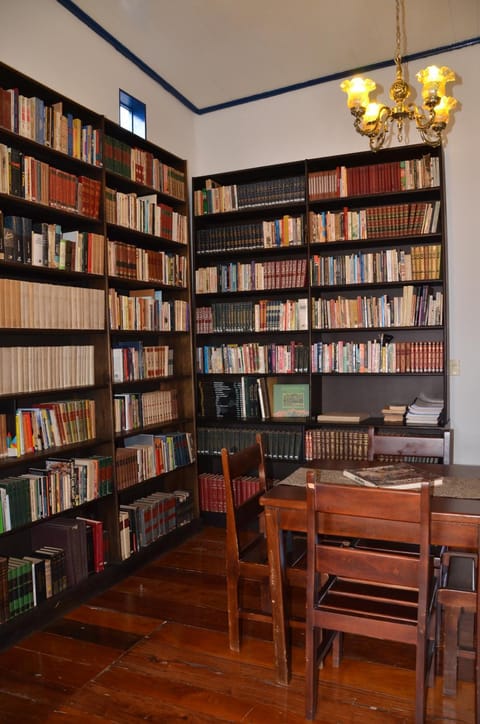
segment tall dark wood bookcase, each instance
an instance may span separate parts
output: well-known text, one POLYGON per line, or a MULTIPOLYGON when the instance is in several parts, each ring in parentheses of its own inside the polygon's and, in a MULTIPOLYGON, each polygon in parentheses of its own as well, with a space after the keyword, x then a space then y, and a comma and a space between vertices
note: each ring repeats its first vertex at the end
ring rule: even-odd
POLYGON ((355 457, 370 433, 381 430, 400 435, 442 434, 448 422, 448 378, 447 263, 443 155, 441 149, 421 145, 383 150, 379 153, 366 152, 203 176, 193 179, 196 380, 199 469, 206 472, 218 470, 218 448, 242 446, 254 430, 264 429, 275 476, 308 459, 329 458, 333 451, 311 446, 311 440, 330 434, 339 457, 355 457), (256 395, 255 382, 272 393, 273 384, 291 384, 293 407, 304 384, 308 386, 308 408, 305 417, 273 417, 244 402, 242 395, 256 395), (381 409, 392 404, 410 404, 420 393, 445 402, 440 426, 384 425, 381 409), (355 425, 317 423, 319 413, 366 412, 367 417, 355 425), (258 317, 266 307, 272 315, 263 327, 258 327, 258 317), (259 346, 268 362, 259 367, 259 346))
MULTIPOLYGON (((0 628, 3 648, 96 591, 105 588, 151 557, 181 540, 198 522, 196 461, 191 440, 195 438, 190 317, 190 266, 186 161, 139 138, 70 99, 3 64, 0 68, 0 242, 0 326, 2 330, 0 388, 0 487, 11 486, 1 505, 10 504, 10 520, 4 509, 0 537, 0 560, 33 555, 35 532, 46 520, 81 517, 102 521, 105 569, 90 574, 77 584, 32 606, 32 592, 26 583, 26 600, 16 610, 2 609, 0 628), (155 495, 156 530, 124 536, 121 509, 155 495), (52 460, 66 467, 71 477, 59 477, 55 486, 46 471, 52 460), (148 450, 128 445, 128 438, 144 434, 148 450), (170 502, 169 525, 163 524, 161 510, 166 497, 170 502), (37 476, 25 494, 24 475, 37 476), (16 503, 20 488, 29 499, 16 503), (131 465, 126 473, 122 466, 127 457, 131 465)), ((0 584, 2 594, 10 583, 3 577, 0 584)), ((150 513, 144 513, 143 525, 150 526, 150 513)))

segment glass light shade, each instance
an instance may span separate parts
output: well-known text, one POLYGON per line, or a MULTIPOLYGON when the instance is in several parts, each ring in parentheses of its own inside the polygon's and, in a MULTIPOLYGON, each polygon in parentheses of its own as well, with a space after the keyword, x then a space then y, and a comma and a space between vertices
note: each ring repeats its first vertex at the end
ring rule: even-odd
POLYGON ((422 92, 422 96, 425 104, 428 105, 428 100, 432 101, 437 97, 441 97, 445 96, 445 87, 446 83, 455 80, 455 73, 449 68, 445 66, 439 67, 432 65, 423 70, 419 71, 416 76, 418 81, 423 84, 422 92))
POLYGON ((367 104, 367 106, 362 120, 364 124, 376 122, 381 108, 381 104, 374 102, 367 104))
POLYGON ((455 98, 446 96, 442 96, 440 103, 435 106, 435 123, 448 123, 449 117, 449 112, 456 106, 457 102, 455 98))
POLYGON ((376 83, 370 79, 364 79, 360 77, 354 77, 353 79, 344 81, 340 84, 340 88, 347 93, 347 104, 348 108, 353 109, 366 108, 369 103, 369 93, 376 89, 376 83))

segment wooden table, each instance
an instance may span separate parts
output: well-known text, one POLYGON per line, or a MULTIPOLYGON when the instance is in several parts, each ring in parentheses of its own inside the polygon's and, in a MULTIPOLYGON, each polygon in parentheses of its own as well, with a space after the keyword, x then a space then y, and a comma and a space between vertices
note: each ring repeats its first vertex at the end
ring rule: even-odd
MULTIPOLYGON (((270 567, 270 578, 272 606, 274 654, 278 683, 287 684, 290 676, 287 615, 285 605, 283 531, 293 531, 306 532, 306 489, 303 483, 306 468, 302 468, 290 476, 263 495, 260 502, 265 506, 265 521, 270 567), (296 484, 288 484, 289 479, 296 484)), ((444 477, 444 485, 435 487, 432 502, 432 544, 454 547, 476 549, 478 537, 477 529, 480 524, 480 466, 448 465, 427 465, 424 469, 444 477)), ((347 484, 352 482, 340 475, 343 468, 356 466, 350 461, 337 461, 329 464, 327 469, 321 463, 321 482, 327 482, 347 484)), ((359 463, 356 467, 365 467, 365 463, 359 463)))

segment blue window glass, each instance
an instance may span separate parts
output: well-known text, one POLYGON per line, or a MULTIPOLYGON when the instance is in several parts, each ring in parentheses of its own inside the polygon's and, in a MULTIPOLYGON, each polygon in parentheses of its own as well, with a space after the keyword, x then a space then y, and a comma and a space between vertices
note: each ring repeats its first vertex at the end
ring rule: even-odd
POLYGON ((146 137, 146 105, 137 99, 120 89, 119 96, 119 118, 120 126, 128 130, 145 139, 146 137))

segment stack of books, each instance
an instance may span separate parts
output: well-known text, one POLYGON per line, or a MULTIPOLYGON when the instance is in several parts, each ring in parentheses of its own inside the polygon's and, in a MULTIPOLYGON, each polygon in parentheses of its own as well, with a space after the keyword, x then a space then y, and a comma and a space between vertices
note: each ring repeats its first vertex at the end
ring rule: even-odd
POLYGON ((407 412, 407 405, 403 404, 392 404, 385 406, 381 411, 383 415, 383 419, 384 423, 395 424, 402 424, 404 420, 405 413, 407 412))
POLYGON ((438 425, 442 416, 444 405, 443 399, 428 398, 425 394, 421 393, 408 408, 406 415, 405 421, 407 425, 438 425))

